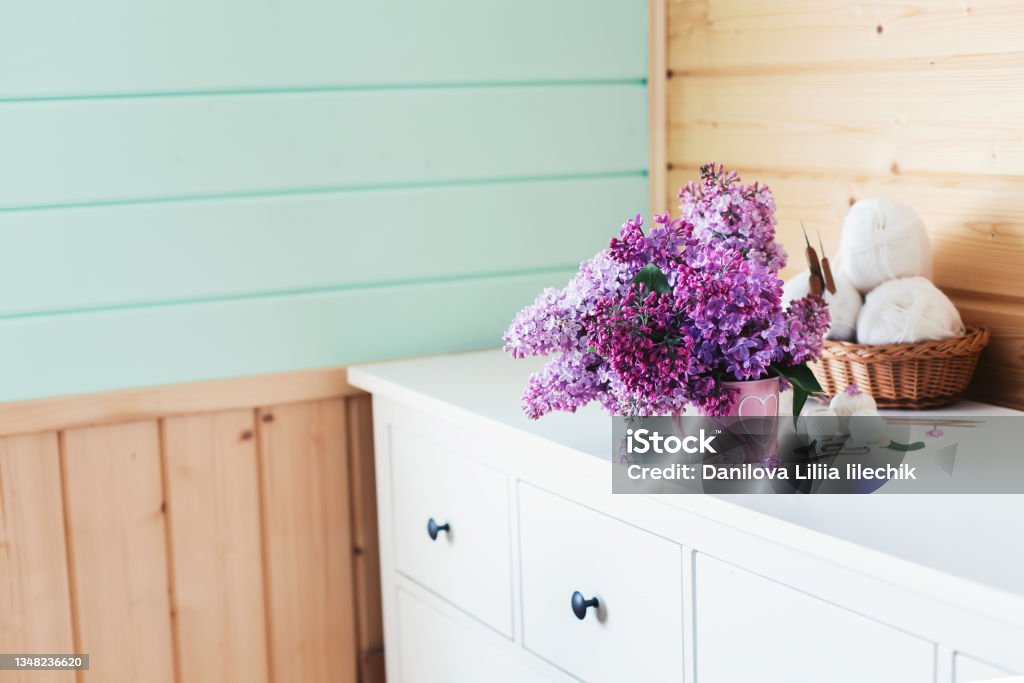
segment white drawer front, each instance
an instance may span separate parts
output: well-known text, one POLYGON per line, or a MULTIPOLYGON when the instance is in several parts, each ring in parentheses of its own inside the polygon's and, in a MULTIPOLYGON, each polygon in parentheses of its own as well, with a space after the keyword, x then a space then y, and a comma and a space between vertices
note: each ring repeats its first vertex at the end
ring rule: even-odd
POLYGON ((505 475, 466 458, 446 452, 429 442, 398 429, 393 429, 391 435, 391 461, 393 496, 395 559, 397 569, 508 637, 512 637, 512 610, 508 481, 505 475), (450 532, 439 531, 435 541, 428 533, 428 523, 431 518, 439 525, 450 524, 450 532))
POLYGON ((971 683, 1013 676, 1010 672, 962 654, 958 653, 955 656, 955 683, 971 683))
POLYGON ((776 683, 933 683, 935 647, 930 643, 708 556, 698 554, 695 573, 696 595, 697 666, 699 683, 735 683, 740 680, 776 683))
POLYGON ((404 591, 398 590, 399 637, 399 670, 397 678, 389 671, 389 680, 395 679, 395 683, 530 683, 541 683, 548 680, 519 661, 488 642, 472 630, 453 621, 404 591))
POLYGON ((519 490, 524 646, 573 675, 591 683, 634 681, 679 683, 683 676, 683 649, 681 548, 677 545, 615 519, 521 483, 519 490), (597 609, 589 608, 583 620, 576 618, 571 607, 572 594, 577 591, 600 602, 597 609))

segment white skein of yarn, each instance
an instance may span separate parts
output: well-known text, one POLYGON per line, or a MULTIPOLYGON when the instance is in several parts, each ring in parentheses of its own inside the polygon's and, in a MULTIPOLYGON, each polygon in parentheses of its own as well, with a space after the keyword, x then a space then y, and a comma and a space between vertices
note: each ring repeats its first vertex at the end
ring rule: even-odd
MULTIPOLYGON (((862 296, 842 273, 834 273, 834 280, 836 290, 835 294, 825 291, 823 297, 828 307, 830 318, 830 325, 826 334, 827 339, 841 341, 855 341, 857 318, 862 305, 862 296)), ((784 283, 782 300, 784 307, 792 301, 809 295, 809 269, 805 269, 784 283)))
POLYGON ((850 440, 856 445, 887 446, 891 441, 891 432, 888 424, 882 416, 875 410, 860 410, 853 413, 849 419, 850 440))
POLYGON ((852 384, 834 396, 830 402, 830 408, 838 416, 840 429, 849 430, 848 420, 853 413, 864 411, 877 411, 877 406, 873 396, 860 390, 856 384, 852 384))
POLYGON ((840 270, 863 295, 887 280, 920 275, 931 278, 932 272, 932 255, 930 241, 922 219, 909 207, 887 199, 867 199, 856 202, 850 209, 844 221, 838 255, 840 270))
POLYGON ((964 328, 959 312, 947 296, 924 277, 912 277, 885 282, 868 294, 857 321, 857 341, 863 344, 881 344, 904 343, 952 338, 963 334, 964 328))
POLYGON ((804 444, 814 441, 821 443, 824 439, 834 436, 839 433, 839 419, 833 410, 828 408, 815 410, 800 416, 797 421, 797 434, 804 444))

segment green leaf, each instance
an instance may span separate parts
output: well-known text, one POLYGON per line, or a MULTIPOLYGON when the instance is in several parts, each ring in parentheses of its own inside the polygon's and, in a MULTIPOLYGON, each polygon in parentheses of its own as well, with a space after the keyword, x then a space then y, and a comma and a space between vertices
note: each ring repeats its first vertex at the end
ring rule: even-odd
POLYGON ((660 294, 666 294, 671 293, 672 289, 664 273, 655 264, 649 264, 639 271, 632 281, 634 284, 638 284, 660 294))
POLYGON ((796 384, 793 384, 793 404, 792 409, 793 413, 794 423, 799 416, 809 394, 796 384))
POLYGON ((768 367, 770 371, 779 376, 786 378, 794 387, 798 387, 808 393, 819 393, 823 391, 822 387, 811 370, 805 362, 800 364, 792 366, 780 366, 773 364, 768 367))
POLYGON ((800 414, 810 394, 822 392, 822 387, 806 363, 793 366, 780 366, 773 364, 769 366, 769 370, 773 373, 788 380, 793 385, 793 413, 794 423, 800 414))

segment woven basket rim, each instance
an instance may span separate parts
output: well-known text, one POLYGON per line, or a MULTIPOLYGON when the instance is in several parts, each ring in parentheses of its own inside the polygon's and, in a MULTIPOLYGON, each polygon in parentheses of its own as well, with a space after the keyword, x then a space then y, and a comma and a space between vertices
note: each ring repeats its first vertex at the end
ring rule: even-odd
POLYGON ((944 358, 969 355, 978 353, 987 346, 991 334, 983 324, 967 324, 963 335, 949 339, 911 343, 874 345, 839 341, 825 340, 821 359, 856 359, 862 362, 890 362, 896 360, 908 360, 928 358, 944 358))

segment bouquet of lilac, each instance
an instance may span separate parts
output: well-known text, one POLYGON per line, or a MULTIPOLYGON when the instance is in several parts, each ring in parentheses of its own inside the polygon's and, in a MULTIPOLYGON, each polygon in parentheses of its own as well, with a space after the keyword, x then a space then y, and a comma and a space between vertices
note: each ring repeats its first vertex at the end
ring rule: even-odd
POLYGON ((812 295, 782 307, 782 282, 776 273, 786 264, 787 254, 775 241, 774 197, 765 185, 742 185, 737 174, 710 163, 701 168, 701 180, 679 190, 681 219, 655 215, 653 227, 645 234, 640 215, 626 222, 609 247, 581 265, 578 274, 562 289, 547 289, 518 314, 505 335, 505 350, 515 357, 553 355, 552 359, 531 377, 523 395, 524 412, 533 420, 553 410, 572 411, 596 399, 609 413, 634 416, 673 415, 692 405, 710 415, 727 415, 733 408, 736 394, 724 383, 780 376, 794 387, 794 414, 799 414, 808 393, 822 390, 805 363, 819 357, 830 319, 823 299, 812 295))

